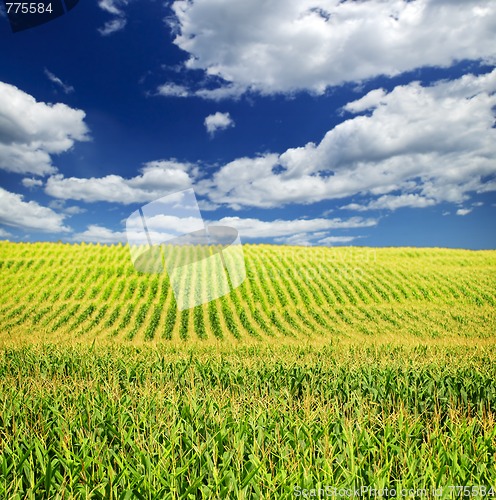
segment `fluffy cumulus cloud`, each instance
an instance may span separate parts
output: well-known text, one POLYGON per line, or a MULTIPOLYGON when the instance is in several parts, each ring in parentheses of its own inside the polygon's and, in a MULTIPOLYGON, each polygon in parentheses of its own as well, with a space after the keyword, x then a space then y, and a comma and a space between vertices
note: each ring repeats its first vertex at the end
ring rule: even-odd
POLYGON ((375 209, 395 209, 403 207, 427 207, 442 202, 462 203, 474 193, 496 190, 496 134, 494 109, 496 105, 496 70, 480 76, 468 75, 453 81, 444 81, 425 87, 416 82, 394 88, 391 92, 375 90, 358 100, 348 104, 343 111, 350 113, 349 118, 328 132, 319 144, 309 143, 301 147, 289 149, 281 154, 267 154, 256 157, 237 159, 223 166, 209 179, 204 179, 197 184, 197 190, 209 198, 212 203, 227 204, 236 209, 245 206, 269 208, 291 203, 311 204, 318 201, 351 197, 361 197, 345 208, 360 210, 375 209))
POLYGON ((88 139, 88 130, 84 122, 85 113, 61 103, 53 104, 38 102, 35 98, 12 85, 0 81, 0 169, 16 173, 42 175, 53 173, 57 171, 52 162, 52 156, 70 150, 76 141, 83 141, 88 139))
POLYGON ((127 238, 130 244, 142 244, 144 243, 159 244, 177 237, 185 238, 183 237, 190 233, 204 230, 205 224, 199 212, 196 207, 190 207, 184 206, 179 199, 177 204, 166 204, 160 207, 155 207, 150 210, 144 209, 142 214, 135 212, 126 220, 126 230, 127 238), (170 211, 179 213, 179 215, 171 214, 170 211))
POLYGON ((140 175, 127 179, 117 175, 108 175, 104 177, 81 178, 71 177, 66 178, 61 175, 55 175, 48 178, 45 189, 46 193, 53 197, 66 200, 70 199, 87 202, 95 202, 102 201, 126 204, 149 202, 169 194, 191 187, 191 178, 197 174, 196 166, 189 164, 185 164, 173 161, 160 160, 147 163, 141 170, 140 175))
POLYGON ((361 81, 379 75, 393 76, 416 68, 428 66, 449 66, 457 60, 482 60, 492 62, 496 61, 496 45, 493 40, 496 27, 496 6, 494 2, 479 0, 450 1, 444 0, 371 0, 365 1, 339 0, 254 0, 176 0, 172 5, 175 15, 174 29, 177 34, 174 42, 190 55, 186 68, 204 70, 206 74, 222 78, 226 83, 226 88, 213 93, 207 90, 203 96, 217 99, 251 90, 267 94, 303 90, 321 93, 327 88, 348 81, 361 81))
POLYGON ((43 206, 34 201, 24 201, 23 196, 0 188, 0 223, 8 226, 20 228, 26 230, 31 230, 58 233, 71 231, 68 227, 63 224, 65 216, 57 213, 51 209, 43 206))
POLYGON ((103 36, 107 36, 121 30, 126 26, 127 22, 125 11, 125 8, 129 2, 126 0, 99 0, 98 4, 101 9, 113 16, 112 18, 105 23, 103 27, 99 28, 99 33, 103 36))
POLYGON ((227 129, 234 126, 234 122, 231 117, 229 113, 216 112, 216 113, 207 116, 204 121, 204 124, 208 133, 212 136, 218 131, 227 129))
POLYGON ((136 177, 126 179, 116 174, 98 178, 81 178, 53 175, 46 181, 45 192, 54 197, 88 202, 105 201, 127 204, 153 201, 167 194, 194 186, 197 193, 202 196, 207 207, 229 206, 234 209, 245 207, 273 208, 292 203, 309 204, 326 200, 353 198, 341 207, 350 210, 394 210, 405 207, 426 208, 443 202, 463 204, 475 193, 496 191, 496 134, 494 109, 496 105, 496 70, 482 75, 466 75, 456 80, 438 82, 426 87, 416 81, 390 90, 377 89, 344 106, 345 120, 327 132, 321 141, 289 149, 281 154, 274 153, 238 158, 222 166, 210 177, 201 177, 197 166, 170 160, 164 160, 147 163, 136 177))

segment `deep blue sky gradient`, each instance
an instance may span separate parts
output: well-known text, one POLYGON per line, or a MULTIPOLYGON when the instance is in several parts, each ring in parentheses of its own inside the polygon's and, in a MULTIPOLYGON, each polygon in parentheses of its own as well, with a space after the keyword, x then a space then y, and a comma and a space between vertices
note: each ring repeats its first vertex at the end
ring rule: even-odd
MULTIPOLYGON (((204 78, 200 71, 184 73, 177 69, 188 56, 172 43, 173 37, 164 20, 172 11, 160 1, 131 2, 126 11, 128 23, 125 29, 106 37, 100 35, 96 29, 111 17, 92 0, 82 0, 71 12, 43 26, 13 34, 5 18, 0 18, 0 81, 14 85, 40 102, 63 102, 72 108, 84 110, 92 141, 76 143, 72 150, 54 157, 53 163, 65 177, 100 177, 113 173, 127 178, 136 176, 142 164, 153 160, 174 158, 182 162, 198 163, 203 171, 212 172, 221 165, 240 157, 273 152, 277 153, 312 142, 319 143, 326 133, 346 118, 341 109, 346 103, 357 99, 376 88, 392 89, 396 86, 418 80, 427 85, 439 79, 455 79, 467 73, 484 74, 492 69, 473 61, 463 61, 449 68, 423 68, 391 78, 379 77, 358 85, 351 83, 327 91, 325 95, 316 96, 303 92, 290 96, 265 96, 249 94, 240 98, 215 102, 196 97, 180 98, 155 96, 157 86, 168 80, 192 86, 200 84, 204 78), (229 112, 237 125, 210 138, 203 123, 206 116, 218 111, 229 112), (75 92, 66 94, 45 76, 46 68, 74 88, 75 92)), ((473 248, 496 248, 496 197, 495 192, 473 197, 470 203, 483 202, 466 216, 455 216, 456 206, 444 204, 428 208, 402 208, 393 212, 379 211, 358 214, 336 209, 348 203, 360 202, 360 197, 305 204, 293 204, 271 209, 246 208, 236 211, 226 207, 203 214, 208 219, 234 216, 266 220, 308 218, 317 218, 329 211, 329 217, 361 216, 378 218, 379 222, 375 227, 341 230, 335 235, 362 235, 352 245, 383 246, 433 246, 473 248)), ((69 223, 75 232, 83 232, 90 223, 122 231, 122 221, 138 206, 97 203, 69 203, 85 208, 87 212, 72 216, 69 223)), ((40 189, 24 188, 19 174, 0 171, 0 185, 6 190, 24 195, 26 201, 33 200, 45 206, 54 200, 40 189)), ((26 231, 21 228, 1 226, 13 235, 13 239, 46 240, 68 239, 71 235, 26 231)))

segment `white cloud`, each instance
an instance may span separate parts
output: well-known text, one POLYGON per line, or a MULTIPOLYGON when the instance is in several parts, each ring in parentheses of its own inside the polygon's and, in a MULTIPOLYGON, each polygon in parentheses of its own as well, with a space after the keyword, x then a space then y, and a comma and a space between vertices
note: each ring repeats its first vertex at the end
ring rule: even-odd
POLYGON ((57 200, 52 200, 48 203, 48 207, 56 211, 61 212, 69 216, 81 214, 86 212, 88 210, 75 205, 67 207, 64 200, 56 199, 57 200))
POLYGON ((40 205, 34 201, 25 202, 22 195, 10 192, 0 187, 0 223, 10 226, 46 232, 52 232, 57 233, 70 231, 69 227, 62 225, 65 215, 56 213, 52 209, 40 205))
POLYGON ((417 194, 404 194, 400 195, 385 195, 381 196, 377 199, 370 202, 366 205, 362 205, 354 203, 341 207, 343 209, 359 211, 374 210, 389 210, 393 211, 400 208, 425 208, 436 204, 436 200, 424 197, 417 194))
POLYGON ((127 0, 99 0, 98 5, 101 9, 113 15, 120 16, 124 14, 122 7, 127 5, 127 0))
POLYGON ((229 98, 238 99, 243 92, 244 91, 242 87, 238 85, 227 85, 217 88, 209 88, 201 87, 194 89, 185 86, 169 82, 159 86, 157 89, 157 95, 168 97, 184 98, 191 97, 195 97, 218 101, 229 98))
POLYGON ((469 208, 461 208, 456 211, 456 215, 463 216, 467 215, 471 213, 473 209, 469 208))
POLYGON ((204 119, 204 124, 208 133, 212 136, 219 130, 224 130, 235 125, 229 113, 215 112, 217 113, 209 115, 204 119))
POLYGON ((221 207, 221 206, 210 202, 206 200, 197 200, 198 206, 199 207, 201 211, 214 211, 221 207))
POLYGON ((309 143, 302 147, 289 149, 280 155, 273 153, 251 158, 238 158, 220 168, 211 179, 204 179, 197 184, 196 189, 213 203, 230 205, 234 209, 246 206, 269 208, 291 203, 309 204, 320 201, 360 195, 378 199, 355 209, 370 209, 375 208, 394 209, 404 206, 426 207, 442 202, 463 203, 472 193, 496 190, 496 167, 496 134, 494 110, 496 103, 496 69, 482 76, 467 75, 455 81, 444 81, 425 87, 416 82, 395 88, 390 92, 376 90, 344 107, 347 112, 370 110, 364 115, 352 116, 328 132, 319 144, 309 143))
POLYGON ((116 231, 97 225, 92 224, 88 226, 86 230, 80 233, 76 233, 70 240, 81 242, 110 244, 119 243, 126 243, 126 233, 122 231, 116 231))
POLYGON ((172 83, 168 83, 158 86, 157 93, 165 97, 189 97, 191 94, 189 90, 186 87, 172 83))
MULTIPOLYGON (((85 231, 76 233, 71 237, 71 241, 80 242, 94 243, 111 244, 122 243, 124 244, 128 242, 128 235, 130 235, 134 244, 138 243, 146 245, 147 241, 145 234, 141 232, 128 231, 116 231, 97 224, 90 224, 85 231)), ((156 238, 155 241, 160 241, 162 236, 166 239, 166 235, 162 234, 157 234, 150 232, 151 236, 156 238)))
MULTIPOLYGON (((319 244, 324 244, 352 241, 360 236, 328 236, 329 230, 372 227, 377 225, 377 219, 354 217, 347 219, 305 219, 264 221, 253 218, 225 217, 217 221, 204 221, 208 225, 223 225, 236 228, 239 232, 242 239, 272 239, 276 242, 295 245, 312 245, 318 240, 319 244)), ((203 225, 202 221, 192 217, 182 217, 160 215, 145 218, 151 241, 165 241, 171 238, 197 230, 199 224, 203 225)), ((99 225, 89 225, 86 231, 76 234, 71 238, 75 241, 80 241, 109 243, 126 242, 129 235, 130 241, 145 243, 141 222, 138 218, 128 221, 127 231, 114 231, 99 225)))
POLYGON ((128 179, 122 177, 118 175, 110 175, 99 178, 79 178, 73 177, 65 178, 61 175, 56 175, 48 178, 45 190, 47 194, 53 197, 67 200, 71 199, 88 202, 95 202, 102 201, 126 204, 140 203, 151 201, 172 193, 191 187, 191 178, 197 174, 196 167, 190 164, 185 164, 172 161, 161 160, 146 163, 138 176, 128 179))
MULTIPOLYGON (((162 235, 162 237, 151 241, 165 240, 166 238, 188 233, 204 227, 204 223, 201 219, 191 216, 181 217, 163 214, 159 214, 147 217, 146 218, 146 225, 149 232, 158 235, 162 235)), ((128 219, 127 227, 134 231, 142 231, 143 227, 141 219, 133 218, 128 219)))
POLYGON ((126 25, 128 21, 124 18, 119 17, 106 22, 103 27, 98 29, 99 33, 103 36, 107 36, 122 30, 126 25))
POLYGON ((320 142, 289 149, 281 154, 269 153, 260 156, 238 158, 221 167, 209 178, 200 178, 197 166, 165 160, 147 163, 138 176, 128 179, 115 175, 87 179, 57 175, 49 178, 46 184, 46 193, 59 199, 71 199, 89 202, 104 201, 128 204, 152 201, 172 192, 188 188, 195 181, 195 191, 204 198, 206 207, 226 205, 236 209, 246 206, 266 208, 278 207, 291 203, 309 204, 326 200, 360 196, 361 201, 344 207, 353 210, 393 210, 403 207, 427 207, 444 202, 459 204, 466 202, 472 194, 496 190, 496 133, 494 111, 496 104, 496 70, 480 76, 468 75, 453 81, 442 81, 426 87, 416 82, 389 90, 377 89, 344 107, 344 112, 353 114, 327 133, 320 142))
POLYGON ((0 82, 0 169, 23 174, 45 175, 57 171, 52 162, 52 155, 62 153, 71 149, 75 142, 88 140, 88 130, 84 122, 85 113, 61 103, 51 104, 36 101, 35 98, 12 85, 0 82))
POLYGON ((385 102, 386 93, 384 89, 374 89, 361 98, 357 100, 347 104, 345 107, 346 110, 353 113, 358 113, 378 107, 380 104, 385 102))
POLYGON ((483 193, 496 191, 496 180, 491 180, 482 185, 477 189, 477 193, 483 193))
POLYGON ((45 74, 50 81, 58 86, 62 89, 64 93, 68 94, 74 92, 74 87, 71 86, 66 84, 59 78, 47 69, 45 67, 44 72, 45 74))
POLYGON ((73 215, 78 215, 86 212, 87 210, 78 206, 74 205, 73 206, 67 207, 63 209, 63 212, 68 215, 72 216, 73 215))
POLYGON ((222 87, 214 88, 200 88, 195 90, 192 94, 193 95, 200 98, 218 101, 225 99, 233 99, 237 100, 243 92, 242 86, 233 84, 229 84, 222 87))
POLYGON ((9 232, 1 228, 0 229, 0 238, 4 239, 9 237, 12 236, 9 232))
MULTIPOLYGON (((380 75, 393 76, 419 67, 432 66, 447 67, 460 60, 484 60, 492 64, 496 59, 496 45, 493 40, 496 23, 496 3, 478 0, 449 1, 431 0, 370 0, 366 1, 318 0, 250 0, 176 0, 172 6, 175 13, 175 44, 190 55, 186 68, 204 70, 206 74, 224 79, 228 87, 239 94, 250 89, 266 94, 307 90, 320 94, 328 87, 342 84, 347 81, 361 81, 380 75)), ((220 97, 207 93, 204 97, 220 97)))
POLYGON ((127 22, 124 9, 128 5, 128 0, 99 0, 98 4, 101 9, 115 17, 105 23, 103 27, 98 29, 99 33, 103 36, 107 36, 121 30, 126 26, 127 22))
POLYGON ((316 245, 325 246, 330 246, 338 244, 344 244, 349 243, 362 236, 327 236, 322 239, 322 232, 318 232, 316 233, 299 233, 286 237, 275 238, 275 242, 287 245, 306 246, 312 246, 316 245))
POLYGON ((40 179, 29 178, 25 178, 21 180, 23 186, 31 189, 32 188, 39 187, 43 186, 43 181, 39 180, 40 179))
POLYGON ((376 219, 366 219, 359 217, 353 217, 349 219, 325 219, 321 218, 313 219, 306 219, 284 220, 264 221, 252 218, 224 217, 214 224, 230 226, 235 228, 239 231, 241 238, 277 238, 295 235, 300 236, 304 234, 313 233, 320 231, 327 231, 333 229, 342 229, 372 227, 378 224, 376 219))
POLYGON ((274 241, 282 244, 296 246, 312 246, 311 236, 307 233, 298 233, 290 236, 275 238, 274 241))
POLYGON ((330 236, 317 241, 321 245, 332 246, 330 245, 349 243, 355 240, 356 239, 361 238, 361 236, 330 236))

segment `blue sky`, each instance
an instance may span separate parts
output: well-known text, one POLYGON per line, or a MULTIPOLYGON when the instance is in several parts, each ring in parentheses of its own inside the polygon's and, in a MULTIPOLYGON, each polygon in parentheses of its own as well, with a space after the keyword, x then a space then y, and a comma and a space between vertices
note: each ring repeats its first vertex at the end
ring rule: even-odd
MULTIPOLYGON (((496 248, 496 209, 496 2, 478 0, 369 0, 364 2, 329 0, 197 0, 168 2, 147 0, 83 0, 63 17, 32 29, 13 33, 4 14, 0 16, 0 238, 15 241, 73 241, 126 242, 125 219, 139 207, 168 194, 194 187, 204 220, 237 227, 243 242, 313 245, 420 246, 496 248)), ((180 222, 160 230, 180 230, 180 222)))

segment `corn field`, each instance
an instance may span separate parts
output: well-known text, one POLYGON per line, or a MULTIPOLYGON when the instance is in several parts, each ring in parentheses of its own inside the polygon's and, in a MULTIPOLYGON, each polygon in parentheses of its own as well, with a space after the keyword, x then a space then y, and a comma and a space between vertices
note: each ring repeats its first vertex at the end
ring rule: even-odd
POLYGON ((153 343, 215 339, 232 342, 280 338, 307 339, 316 337, 350 339, 375 336, 386 338, 444 338, 448 337, 491 338, 496 329, 496 252, 431 249, 312 248, 263 246, 244 246, 247 279, 228 295, 189 310, 178 311, 167 274, 141 274, 133 268, 127 247, 38 243, 22 244, 0 242, 0 287, 2 298, 0 309, 0 342, 60 341, 153 343))
POLYGON ((0 242, 0 498, 99 498, 104 499, 289 498, 324 495, 336 488, 349 493, 363 487, 404 489, 404 498, 453 498, 466 496, 466 486, 496 497, 496 390, 496 252, 414 248, 312 248, 245 245, 244 249, 247 279, 228 295, 188 310, 178 312, 167 274, 141 274, 133 269, 126 246, 111 246, 0 242))

